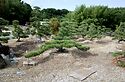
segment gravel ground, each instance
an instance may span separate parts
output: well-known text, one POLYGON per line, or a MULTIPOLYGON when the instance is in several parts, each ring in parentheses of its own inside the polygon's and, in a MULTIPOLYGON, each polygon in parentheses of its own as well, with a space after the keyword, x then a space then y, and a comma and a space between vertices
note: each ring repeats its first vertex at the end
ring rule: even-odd
POLYGON ((91 47, 89 51, 87 52, 83 52, 78 50, 74 48, 71 49, 70 48, 68 53, 55 53, 55 55, 45 62, 43 62, 36 66, 32 67, 9 67, 5 69, 0 70, 0 82, 125 82, 125 72, 124 68, 117 67, 117 66, 112 63, 113 56, 112 58, 111 53, 111 52, 116 51, 118 51, 125 43, 118 44, 116 41, 112 41, 110 37, 107 37, 99 41, 88 42, 88 43, 81 42, 91 47))

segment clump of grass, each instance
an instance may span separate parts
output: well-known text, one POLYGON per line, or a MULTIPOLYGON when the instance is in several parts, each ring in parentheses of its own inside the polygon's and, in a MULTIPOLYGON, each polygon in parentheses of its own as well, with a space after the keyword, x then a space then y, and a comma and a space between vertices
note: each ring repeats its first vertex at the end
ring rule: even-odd
POLYGON ((116 51, 118 52, 114 52, 113 51, 112 56, 115 57, 122 55, 125 55, 125 52, 121 51, 116 51))
POLYGON ((117 61, 117 65, 121 67, 125 67, 125 61, 119 60, 117 61))
POLYGON ((125 67, 125 52, 123 51, 117 51, 119 52, 114 52, 113 51, 112 56, 115 57, 115 61, 116 65, 120 66, 121 67, 125 67))

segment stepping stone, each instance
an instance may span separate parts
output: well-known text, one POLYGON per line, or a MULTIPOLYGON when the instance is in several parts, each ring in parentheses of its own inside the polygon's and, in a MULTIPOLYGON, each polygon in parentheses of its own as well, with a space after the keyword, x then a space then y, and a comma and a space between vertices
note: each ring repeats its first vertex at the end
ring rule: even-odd
POLYGON ((39 63, 38 62, 34 61, 23 61, 23 66, 35 66, 39 63))

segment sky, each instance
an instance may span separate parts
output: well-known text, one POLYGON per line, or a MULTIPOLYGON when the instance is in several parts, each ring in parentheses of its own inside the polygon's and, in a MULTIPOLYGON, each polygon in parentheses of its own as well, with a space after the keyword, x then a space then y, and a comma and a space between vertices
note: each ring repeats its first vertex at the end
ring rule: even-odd
POLYGON ((78 6, 81 6, 79 5, 83 4, 87 6, 93 5, 91 6, 98 5, 102 5, 112 7, 125 7, 125 0, 21 0, 23 1, 30 4, 32 7, 35 6, 39 6, 41 9, 46 8, 50 8, 63 9, 67 9, 72 11, 73 10, 78 6))

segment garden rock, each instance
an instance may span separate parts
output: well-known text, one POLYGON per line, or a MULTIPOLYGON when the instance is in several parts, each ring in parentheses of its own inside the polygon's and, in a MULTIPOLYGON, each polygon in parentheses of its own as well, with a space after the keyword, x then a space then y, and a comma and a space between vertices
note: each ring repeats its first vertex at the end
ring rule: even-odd
POLYGON ((25 61, 23 61, 23 66, 35 66, 39 63, 37 61, 29 60, 25 61))
POLYGON ((86 39, 82 38, 78 38, 80 39, 77 39, 77 41, 84 41, 86 39))

